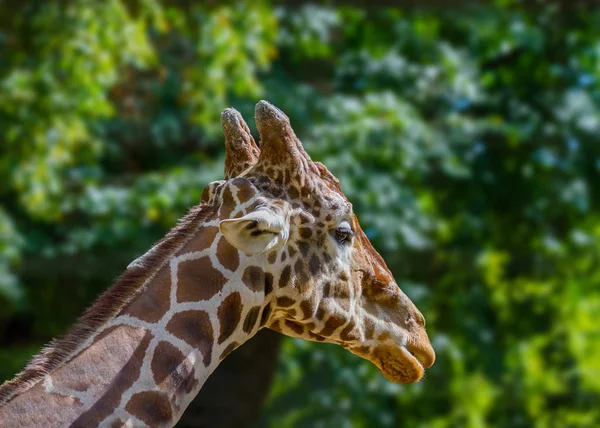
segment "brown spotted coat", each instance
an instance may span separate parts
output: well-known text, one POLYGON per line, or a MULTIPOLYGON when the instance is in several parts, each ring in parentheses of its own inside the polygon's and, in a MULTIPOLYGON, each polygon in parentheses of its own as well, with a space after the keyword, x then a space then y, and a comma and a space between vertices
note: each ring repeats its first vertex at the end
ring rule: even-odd
POLYGON ((0 386, 0 426, 41 427, 143 426, 156 427, 173 426, 220 361, 264 326, 292 336, 337 344, 374 363, 389 380, 402 383, 417 381, 436 358, 424 328, 424 317, 397 286, 386 265, 365 236, 337 180, 324 165, 311 160, 296 137, 285 114, 267 102, 257 103, 255 115, 262 142, 259 150, 240 114, 229 108, 221 116, 226 144, 225 180, 210 183, 203 192, 201 204, 191 210, 167 236, 143 256, 133 262, 125 273, 85 314, 66 337, 50 344, 16 378, 0 386), (224 235, 222 221, 241 220, 262 209, 280 226, 266 230, 258 221, 249 221, 243 229, 245 242, 273 237, 277 244, 263 252, 250 253, 240 250, 240 244, 224 235))

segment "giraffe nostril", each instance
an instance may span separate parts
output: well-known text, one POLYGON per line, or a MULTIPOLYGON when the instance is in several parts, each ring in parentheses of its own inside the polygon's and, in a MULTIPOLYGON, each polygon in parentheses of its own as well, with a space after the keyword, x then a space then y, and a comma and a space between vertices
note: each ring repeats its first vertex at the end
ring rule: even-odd
POLYGON ((407 327, 412 328, 425 327, 425 320, 423 316, 420 312, 418 312, 414 314, 408 314, 404 320, 407 327))

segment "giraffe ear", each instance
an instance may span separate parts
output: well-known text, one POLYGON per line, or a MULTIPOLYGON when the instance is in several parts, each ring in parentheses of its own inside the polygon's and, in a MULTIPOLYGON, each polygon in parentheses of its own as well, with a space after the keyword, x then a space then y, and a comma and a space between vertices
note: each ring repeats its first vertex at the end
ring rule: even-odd
POLYGON ((223 220, 221 221, 219 226, 221 231, 229 243, 239 250, 251 255, 258 254, 271 250, 287 239, 288 231, 282 216, 266 208, 262 209, 260 208, 240 218, 223 220))

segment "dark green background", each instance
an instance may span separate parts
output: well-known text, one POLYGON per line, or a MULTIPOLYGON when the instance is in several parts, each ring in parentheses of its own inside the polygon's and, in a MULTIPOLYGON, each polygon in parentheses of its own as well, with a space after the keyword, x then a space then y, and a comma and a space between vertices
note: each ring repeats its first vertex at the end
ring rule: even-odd
POLYGON ((600 219, 598 183, 600 168, 600 8, 586 3, 506 0, 428 9, 338 6, 275 6, 263 3, 203 6, 203 2, 74 0, 69 2, 4 2, 0 9, 0 380, 12 377, 44 342, 65 332, 81 311, 138 255, 164 234, 198 200, 205 183, 222 177, 223 143, 218 116, 230 105, 241 111, 253 129, 253 104, 264 97, 285 111, 313 159, 323 161, 340 180, 369 237, 387 261, 401 287, 424 313, 438 360, 423 382, 406 387, 387 382, 373 366, 334 346, 286 340, 260 426, 269 427, 592 427, 600 425, 600 219))

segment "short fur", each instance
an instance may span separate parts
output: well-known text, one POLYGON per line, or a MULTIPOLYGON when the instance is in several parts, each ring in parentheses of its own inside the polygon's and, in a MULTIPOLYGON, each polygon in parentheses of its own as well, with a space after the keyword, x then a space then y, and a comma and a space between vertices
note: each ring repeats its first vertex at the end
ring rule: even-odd
POLYGON ((213 206, 202 204, 192 208, 164 238, 157 242, 154 251, 142 259, 143 266, 138 266, 128 269, 116 279, 114 285, 102 294, 91 307, 86 310, 68 334, 62 338, 54 340, 41 350, 15 378, 0 385, 0 406, 10 401, 12 397, 30 388, 70 359, 75 356, 83 343, 93 335, 99 328, 116 315, 136 296, 143 291, 145 286, 177 250, 187 243, 193 236, 199 224, 213 213, 213 206))

